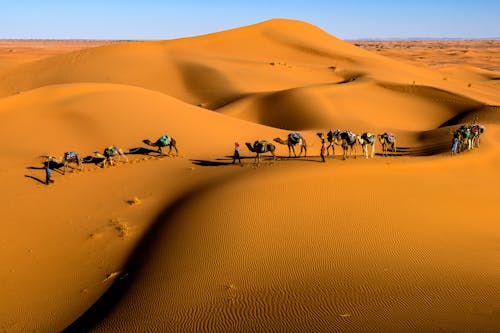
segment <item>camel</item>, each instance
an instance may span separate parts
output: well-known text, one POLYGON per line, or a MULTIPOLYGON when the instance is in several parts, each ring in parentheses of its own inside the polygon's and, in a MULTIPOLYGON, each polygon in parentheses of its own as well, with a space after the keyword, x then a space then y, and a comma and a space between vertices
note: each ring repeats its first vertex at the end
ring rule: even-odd
POLYGON ((325 140, 329 143, 327 147, 326 148, 326 155, 328 156, 330 155, 329 151, 331 147, 332 149, 332 155, 335 155, 335 145, 337 145, 342 146, 342 142, 341 138, 335 135, 336 132, 340 132, 339 130, 333 131, 334 130, 329 130, 326 135, 326 140, 324 133, 320 132, 316 133, 316 134, 321 140, 325 140))
POLYGON ((307 157, 307 145, 305 140, 301 134, 299 133, 294 132, 289 134, 286 140, 284 140, 280 138, 279 137, 274 139, 275 142, 288 146, 289 153, 289 157, 291 157, 291 151, 293 151, 295 157, 297 157, 296 153, 295 148, 296 145, 300 146, 299 158, 301 155, 303 150, 304 152, 304 157, 307 157))
MULTIPOLYGON (((326 138, 329 144, 328 145, 326 148, 326 152, 328 157, 329 155, 329 149, 332 148, 332 155, 335 155, 335 146, 333 145, 337 145, 341 146, 343 144, 342 143, 341 139, 334 134, 336 131, 334 132, 333 130, 329 130, 327 133, 326 138)), ((317 135, 321 138, 325 137, 324 136, 323 133, 317 133, 317 135)))
POLYGON ((457 131, 459 140, 458 147, 458 153, 460 153, 466 150, 468 150, 472 149, 472 142, 473 140, 471 130, 469 126, 467 125, 462 125, 455 131, 457 131))
POLYGON ((80 171, 83 171, 83 160, 80 155, 73 151, 69 151, 64 153, 62 157, 58 159, 53 156, 47 156, 48 160, 47 163, 50 163, 52 161, 58 164, 62 164, 64 167, 63 171, 63 175, 65 174, 68 167, 70 163, 74 163, 78 166, 80 171))
POLYGON ((176 140, 173 138, 166 135, 162 135, 160 138, 153 143, 148 139, 143 140, 143 143, 150 146, 155 147, 157 148, 160 155, 164 155, 162 151, 163 146, 164 147, 169 147, 169 151, 168 154, 169 156, 173 148, 174 150, 175 148, 176 156, 178 156, 178 150, 176 146, 176 140))
POLYGON ((377 135, 377 137, 382 147, 382 152, 383 156, 388 156, 387 151, 388 153, 389 146, 392 152, 396 152, 396 137, 393 133, 389 133, 385 132, 385 133, 377 135))
POLYGON ((369 158, 369 156, 372 158, 374 157, 375 147, 375 135, 369 132, 366 132, 359 136, 358 137, 358 141, 362 148, 363 152, 363 157, 367 159, 369 158), (370 155, 369 155, 368 150, 368 146, 371 146, 371 151, 370 155))
POLYGON ((276 160, 276 156, 274 152, 276 147, 275 146, 275 145, 270 142, 265 140, 260 140, 262 141, 255 141, 252 146, 251 144, 247 142, 245 143, 248 149, 252 152, 256 153, 255 162, 258 165, 260 162, 260 154, 267 153, 265 152, 269 152, 271 153, 273 157, 273 161, 276 160))
POLYGON ((103 167, 105 167, 107 163, 111 166, 115 165, 114 161, 114 157, 118 155, 118 163, 119 161, 120 163, 122 155, 125 159, 126 163, 128 163, 128 158, 123 151, 123 150, 115 146, 111 146, 106 148, 105 147, 103 154, 101 154, 98 152, 94 152, 95 156, 99 158, 103 158, 104 160, 102 166, 103 167))
POLYGON ((480 145, 480 136, 484 133, 486 129, 485 126, 478 124, 474 124, 470 126, 471 136, 472 134, 472 139, 471 141, 472 147, 479 147, 480 145))
MULTIPOLYGON (((336 144, 340 144, 343 150, 343 158, 344 160, 348 158, 348 153, 350 148, 350 154, 351 156, 354 150, 354 158, 356 158, 356 148, 357 136, 353 132, 336 130, 337 131, 332 132, 331 134, 333 137, 332 142, 336 144)), ((330 136, 330 132, 328 133, 330 136)))

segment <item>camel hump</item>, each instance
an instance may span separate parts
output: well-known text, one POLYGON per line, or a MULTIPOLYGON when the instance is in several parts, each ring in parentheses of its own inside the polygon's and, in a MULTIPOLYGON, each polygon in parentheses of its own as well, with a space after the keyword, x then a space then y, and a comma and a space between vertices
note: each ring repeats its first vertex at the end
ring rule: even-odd
POLYGON ((374 134, 370 132, 367 132, 362 135, 362 139, 370 143, 373 143, 375 140, 375 136, 374 134))
POLYGON ((163 135, 158 139, 158 143, 163 146, 166 146, 170 144, 171 140, 171 138, 167 135, 163 135))
POLYGON ((117 154, 118 152, 118 148, 115 146, 108 146, 110 147, 105 148, 104 153, 105 156, 112 156, 117 154))
POLYGON ((340 137, 345 140, 349 143, 354 143, 356 140, 356 134, 350 131, 345 131, 340 134, 340 137))
POLYGON ((64 159, 69 160, 76 159, 77 155, 77 153, 73 151, 69 151, 64 153, 64 159))
POLYGON ((294 144, 298 144, 300 141, 302 137, 300 133, 296 132, 293 132, 288 135, 288 140, 292 142, 294 144))
POLYGON ((396 135, 392 133, 386 133, 386 140, 390 143, 394 143, 396 139, 396 135))

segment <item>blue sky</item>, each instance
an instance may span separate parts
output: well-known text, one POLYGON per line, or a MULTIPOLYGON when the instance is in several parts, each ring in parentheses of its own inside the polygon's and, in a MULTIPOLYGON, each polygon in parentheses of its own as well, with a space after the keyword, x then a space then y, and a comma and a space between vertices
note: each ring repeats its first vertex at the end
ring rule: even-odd
POLYGON ((500 37, 500 0, 477 0, 473 1, 453 0, 401 0, 397 1, 337 0, 258 0, 246 1, 206 0, 165 1, 155 0, 89 0, 83 1, 61 0, 0 0, 0 38, 93 39, 170 39, 198 35, 251 24, 277 17, 302 20, 313 24, 340 38, 347 39, 370 38, 409 38, 413 37, 450 38, 477 38, 500 37))

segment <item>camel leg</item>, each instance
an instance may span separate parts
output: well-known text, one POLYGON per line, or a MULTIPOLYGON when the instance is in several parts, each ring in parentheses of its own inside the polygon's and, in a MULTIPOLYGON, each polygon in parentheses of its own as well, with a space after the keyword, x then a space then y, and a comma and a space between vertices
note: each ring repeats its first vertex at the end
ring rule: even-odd
POLYGON ((334 155, 334 150, 333 143, 329 143, 329 144, 326 149, 327 155, 328 156, 330 155, 329 152, 330 147, 332 147, 332 155, 334 155))
POLYGON ((371 144, 371 158, 373 158, 375 153, 375 144, 371 144))

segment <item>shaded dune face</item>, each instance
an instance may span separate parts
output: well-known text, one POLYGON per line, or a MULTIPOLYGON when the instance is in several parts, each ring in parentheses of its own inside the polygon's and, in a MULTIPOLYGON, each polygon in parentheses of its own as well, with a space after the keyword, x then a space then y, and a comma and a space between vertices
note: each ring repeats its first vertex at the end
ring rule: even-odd
MULTIPOLYGON (((310 168, 281 172, 270 170, 242 179, 230 178, 191 193, 165 210, 156 222, 154 230, 129 262, 131 280, 119 283, 128 284, 131 289, 121 297, 107 318, 97 324, 96 331, 121 330, 132 327, 141 327, 148 330, 223 331, 227 330, 250 331, 367 331, 434 330, 436 322, 451 321, 445 326, 460 331, 481 327, 487 330, 498 319, 485 313, 495 306, 492 296, 500 291, 496 286, 488 285, 494 281, 494 268, 484 269, 480 263, 495 260, 496 254, 482 252, 483 242, 491 239, 486 230, 471 232, 470 220, 476 215, 465 207, 456 208, 453 201, 442 200, 475 180, 456 183, 445 166, 437 172, 426 166, 418 175, 403 166, 392 175, 385 174, 383 167, 367 171, 370 177, 363 183, 353 183, 347 176, 351 173, 346 169, 340 169, 335 180, 330 178, 331 170, 310 168), (367 188, 377 189, 366 194, 363 208, 352 206, 350 198, 367 188), (393 202, 375 200, 381 194, 407 198, 393 202), (436 181, 445 182, 447 186, 436 189, 433 185, 436 181), (411 198, 407 196, 407 186, 415 189, 411 198), (465 309, 462 302, 470 303, 474 310, 465 309), (308 201, 306 209, 294 203, 308 201), (389 190, 382 189, 389 181, 392 185, 389 190), (478 262, 470 260, 480 252, 478 262), (447 233, 446 242, 441 241, 443 233, 447 233), (276 198, 281 198, 279 207, 275 205, 276 198), (235 188, 245 189, 235 195, 235 188)), ((482 209, 484 216, 493 217, 494 209, 488 196, 482 194, 472 199, 471 205, 482 209)), ((492 219, 485 224, 497 230, 492 219)))
POLYGON ((475 331, 495 332, 500 326, 498 312, 498 225, 496 217, 500 131, 498 73, 472 68, 434 70, 392 60, 342 41, 307 23, 280 19, 208 35, 169 41, 123 43, 90 48, 0 69, 0 158, 2 229, 0 240, 0 296, 0 330, 11 331, 159 331, 208 332, 221 331, 332 332, 475 331), (397 136, 397 156, 382 159, 378 142, 374 143, 378 154, 374 159, 340 161, 338 144, 334 156, 319 164, 320 141, 316 134, 335 130, 379 134, 389 131, 397 136), (106 169, 86 162, 84 171, 54 172, 55 183, 46 187, 42 156, 76 151, 83 157, 112 145, 140 153, 127 155, 130 161, 106 169), (307 158, 288 159, 288 147, 276 144, 276 162, 267 152, 258 167, 253 164, 255 154, 244 143, 286 137, 292 131, 300 131, 308 146, 307 158), (475 122, 488 126, 479 148, 449 159, 452 130, 462 124, 475 122), (163 157, 142 144, 144 139, 155 140, 163 134, 175 138, 180 157, 163 157), (229 167, 235 147, 240 147, 241 167, 229 167))

